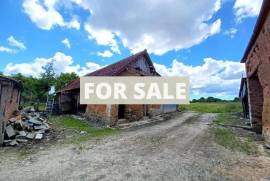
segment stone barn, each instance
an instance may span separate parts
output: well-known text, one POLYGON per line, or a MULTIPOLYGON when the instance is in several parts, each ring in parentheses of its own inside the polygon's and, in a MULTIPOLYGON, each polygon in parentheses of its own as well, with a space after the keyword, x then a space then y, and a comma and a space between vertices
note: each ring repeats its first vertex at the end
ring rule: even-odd
POLYGON ((2 76, 0 76, 0 145, 2 145, 3 144, 5 128, 6 122, 12 115, 14 111, 18 110, 18 105, 19 105, 22 87, 21 83, 9 78, 2 76))
POLYGON ((267 141, 270 141, 270 12, 270 0, 264 0, 262 6, 261 11, 254 29, 253 34, 248 45, 241 62, 245 63, 247 75, 248 100, 249 102, 249 115, 253 128, 259 130, 263 135, 267 141))
MULTIPOLYGON (((123 119, 129 121, 135 121, 147 116, 158 114, 165 111, 176 111, 178 106, 174 105, 163 106, 157 105, 81 105, 79 95, 80 97, 80 78, 72 82, 61 89, 58 93, 58 98, 60 110, 65 113, 66 112, 79 112, 86 113, 87 116, 94 120, 99 121, 105 122, 110 125, 115 125, 119 119, 123 119)), ((160 76, 156 71, 154 66, 146 50, 138 53, 124 59, 120 61, 88 74, 84 76, 160 76)))

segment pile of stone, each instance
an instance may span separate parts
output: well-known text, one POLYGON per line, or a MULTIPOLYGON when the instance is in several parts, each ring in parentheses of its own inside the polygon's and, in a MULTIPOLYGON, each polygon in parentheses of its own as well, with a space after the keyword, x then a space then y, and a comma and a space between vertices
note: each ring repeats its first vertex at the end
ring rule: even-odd
POLYGON ((40 140, 44 138, 45 134, 46 134, 50 131, 50 127, 48 124, 47 120, 46 115, 43 114, 39 112, 36 112, 33 108, 29 108, 21 111, 22 112, 16 111, 13 115, 15 116, 11 118, 10 118, 6 124, 4 145, 9 146, 16 146, 20 144, 25 144, 31 142, 31 143, 36 140, 40 140))

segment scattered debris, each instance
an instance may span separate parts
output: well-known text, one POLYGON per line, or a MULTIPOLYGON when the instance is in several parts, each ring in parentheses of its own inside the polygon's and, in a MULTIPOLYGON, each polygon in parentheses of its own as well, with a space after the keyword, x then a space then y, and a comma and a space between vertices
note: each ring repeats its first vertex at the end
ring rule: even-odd
POLYGON ((11 138, 15 136, 16 134, 12 126, 10 125, 6 127, 6 130, 5 130, 8 137, 9 138, 11 138))
POLYGON ((265 147, 268 149, 270 149, 270 144, 267 144, 266 142, 265 147))
POLYGON ((80 131, 81 136, 82 135, 87 134, 87 132, 85 131, 80 131))
POLYGON ((5 130, 5 136, 4 145, 7 146, 16 146, 20 144, 27 143, 30 141, 35 140, 40 140, 44 138, 45 134, 49 132, 50 130, 50 126, 48 125, 46 115, 42 113, 38 112, 37 112, 32 108, 27 108, 20 111, 22 112, 16 111, 13 113, 13 117, 8 120, 5 130))
POLYGON ((43 138, 43 134, 41 133, 37 133, 35 137, 35 139, 39 140, 43 138))

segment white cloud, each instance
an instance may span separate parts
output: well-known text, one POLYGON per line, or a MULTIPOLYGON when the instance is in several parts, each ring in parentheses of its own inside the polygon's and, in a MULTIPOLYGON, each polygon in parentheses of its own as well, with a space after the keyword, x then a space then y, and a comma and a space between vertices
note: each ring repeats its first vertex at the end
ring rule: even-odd
POLYGON ((98 52, 97 55, 104 58, 108 58, 113 56, 113 53, 111 51, 107 50, 103 51, 105 52, 98 52))
POLYGON ((0 52, 11 53, 16 53, 16 50, 6 47, 2 46, 0 46, 0 52))
POLYGON ((117 40, 121 41, 125 47, 130 49, 133 52, 137 52, 146 48, 151 53, 161 55, 171 50, 177 50, 191 47, 202 42, 209 37, 220 32, 221 26, 221 20, 212 18, 215 13, 219 10, 221 5, 220 0, 196 0, 192 1, 188 0, 172 0, 168 1, 160 0, 151 0, 147 1, 141 0, 126 1, 118 0, 113 0, 109 1, 105 0, 84 0, 77 2, 83 8, 88 9, 91 14, 88 21, 85 25, 85 29, 89 34, 89 38, 94 40, 101 45, 108 45, 112 47, 117 47, 117 40))
POLYGON ((11 35, 8 39, 8 41, 9 45, 15 47, 19 49, 25 50, 26 48, 26 47, 23 42, 21 42, 17 40, 12 36, 11 35))
POLYGON ((73 18, 70 22, 66 23, 66 27, 69 28, 73 28, 79 30, 80 29, 80 25, 79 21, 75 18, 73 18))
POLYGON ((238 22, 241 22, 242 19, 249 17, 253 17, 258 15, 260 11, 261 5, 263 1, 264 0, 236 0, 234 6, 234 11, 238 22))
POLYGON ((229 37, 233 39, 237 33, 239 31, 235 28, 231 28, 227 30, 223 33, 226 35, 231 36, 229 37))
MULTIPOLYGON (((160 64, 154 63, 155 68, 161 75, 166 76, 190 76, 191 92, 192 98, 199 96, 211 96, 229 99, 236 97, 238 94, 239 87, 241 78, 244 73, 244 65, 240 63, 232 61, 216 60, 212 58, 205 58, 203 64, 196 66, 187 65, 177 60, 173 60, 170 67, 160 64)), ((54 62, 54 69, 57 74, 70 72, 74 72, 81 76, 87 74, 103 67, 102 65, 89 61, 83 66, 74 63, 72 57, 64 54, 58 51, 53 57, 47 58, 37 58, 30 62, 26 63, 15 64, 11 63, 7 64, 4 70, 4 74, 10 75, 11 74, 21 73, 25 75, 30 76, 38 77, 43 71, 42 67, 49 62, 54 62)))
POLYGON ((88 38, 92 40, 93 39, 98 43, 96 44, 102 45, 106 45, 110 46, 112 51, 116 53, 120 53, 120 51, 116 40, 115 39, 116 35, 112 32, 108 30, 105 29, 101 30, 95 30, 91 25, 87 24, 85 24, 85 29, 89 34, 88 38))
POLYGON ((71 45, 68 38, 66 38, 62 40, 61 43, 63 43, 67 48, 71 48, 71 45))
POLYGON ((53 65, 55 73, 58 75, 62 73, 69 73, 74 72, 81 76, 91 72, 98 69, 102 67, 102 66, 93 62, 87 62, 85 67, 84 65, 83 67, 78 64, 74 64, 72 57, 60 52, 57 52, 53 57, 47 58, 37 58, 32 61, 28 63, 21 63, 17 64, 11 63, 7 64, 4 70, 4 74, 9 75, 13 74, 20 73, 27 76, 39 77, 40 75, 43 71, 42 67, 46 65, 49 61, 54 63, 53 65))
POLYGON ((39 28, 46 30, 50 30, 54 26, 58 26, 70 28, 74 28, 78 30, 80 26, 79 22, 74 18, 69 22, 66 22, 63 18, 61 14, 55 9, 57 3, 59 3, 59 0, 45 0, 44 2, 37 0, 24 0, 23 3, 23 7, 25 12, 30 18, 32 22, 36 24, 39 28))
POLYGON ((244 65, 240 63, 232 61, 228 61, 216 60, 212 58, 205 58, 202 65, 196 66, 186 65, 181 62, 177 60, 173 60, 171 67, 167 67, 164 65, 155 63, 156 70, 162 75, 169 76, 190 76, 191 91, 192 97, 197 96, 211 96, 229 99, 237 96, 239 88, 241 78, 244 73, 244 65))

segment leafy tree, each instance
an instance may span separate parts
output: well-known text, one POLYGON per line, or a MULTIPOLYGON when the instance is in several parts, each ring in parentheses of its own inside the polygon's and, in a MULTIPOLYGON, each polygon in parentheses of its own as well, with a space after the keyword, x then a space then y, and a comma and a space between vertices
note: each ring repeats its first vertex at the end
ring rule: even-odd
POLYGON ((234 102, 239 102, 240 101, 239 97, 235 97, 233 101, 234 102))
POLYGON ((21 82, 23 86, 22 97, 22 102, 32 102, 32 100, 34 100, 38 98, 37 94, 38 90, 36 90, 38 87, 38 79, 32 77, 28 77, 23 75, 19 73, 14 75, 13 75, 10 77, 21 82))
POLYGON ((43 71, 40 76, 41 76, 41 85, 42 83, 44 87, 48 87, 46 89, 46 91, 49 91, 50 87, 54 85, 55 83, 55 75, 56 75, 54 71, 53 64, 53 62, 50 62, 48 63, 44 66, 42 67, 43 71))
POLYGON ((56 90, 59 90, 64 86, 74 80, 80 77, 75 73, 73 72, 71 73, 61 73, 60 76, 57 77, 55 82, 56 90))

